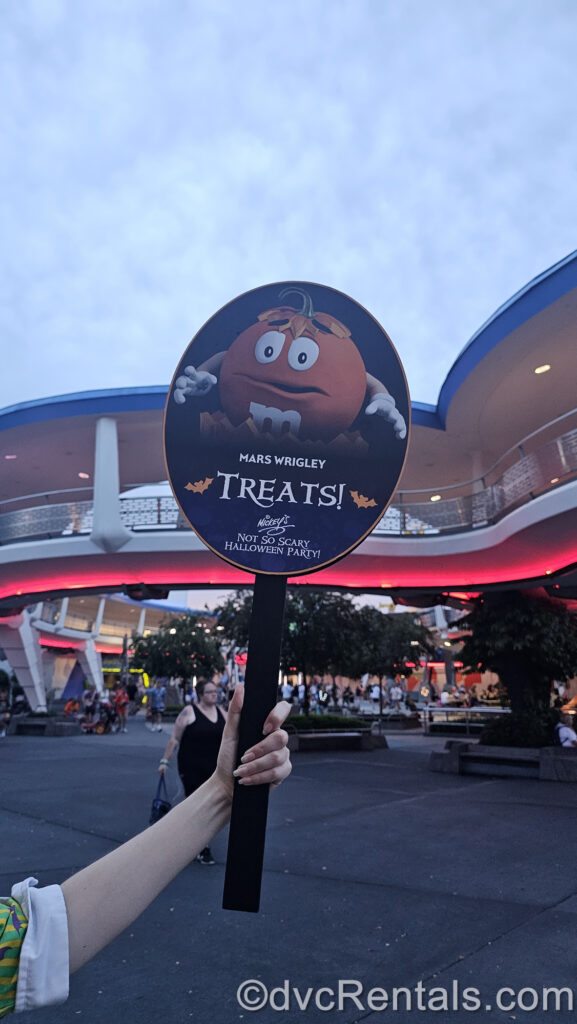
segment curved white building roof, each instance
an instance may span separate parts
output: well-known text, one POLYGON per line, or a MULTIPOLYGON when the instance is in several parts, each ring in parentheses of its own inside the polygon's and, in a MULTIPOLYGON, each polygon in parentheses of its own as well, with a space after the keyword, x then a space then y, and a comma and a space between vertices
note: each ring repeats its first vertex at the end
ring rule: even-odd
MULTIPOLYGON (((400 592, 470 590, 512 582, 527 585, 543 582, 570 589, 577 558, 577 255, 572 255, 533 281, 496 312, 463 349, 446 378, 436 407, 413 402, 413 425, 407 462, 397 495, 377 530, 354 552, 334 566, 290 582, 400 592)), ((252 578, 209 552, 181 519, 172 498, 134 490, 167 479, 162 450, 162 417, 167 387, 154 386, 57 396, 0 410, 0 608, 7 614, 42 597, 74 591, 119 591, 144 582, 166 588, 247 585, 252 578), (114 442, 109 435, 104 449, 117 453, 121 494, 94 494, 96 436, 103 422, 112 423, 114 442)))

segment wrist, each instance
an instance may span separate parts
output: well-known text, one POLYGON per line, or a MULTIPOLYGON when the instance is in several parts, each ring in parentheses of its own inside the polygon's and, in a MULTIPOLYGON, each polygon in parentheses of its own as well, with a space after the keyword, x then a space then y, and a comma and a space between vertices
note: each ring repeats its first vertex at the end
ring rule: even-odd
POLYGON ((234 779, 231 774, 230 778, 226 778, 219 768, 217 768, 206 784, 210 788, 212 799, 216 802, 214 804, 229 810, 232 804, 234 789, 234 779))

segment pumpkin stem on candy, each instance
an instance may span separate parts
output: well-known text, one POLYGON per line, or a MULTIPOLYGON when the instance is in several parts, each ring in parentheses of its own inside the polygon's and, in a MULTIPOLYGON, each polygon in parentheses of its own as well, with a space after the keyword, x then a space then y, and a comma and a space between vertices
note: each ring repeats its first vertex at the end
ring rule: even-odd
POLYGON ((279 298, 282 300, 288 295, 294 293, 300 295, 303 301, 302 309, 298 313, 307 318, 312 319, 315 314, 312 300, 309 294, 305 291, 297 287, 290 287, 282 290, 279 294, 279 298))

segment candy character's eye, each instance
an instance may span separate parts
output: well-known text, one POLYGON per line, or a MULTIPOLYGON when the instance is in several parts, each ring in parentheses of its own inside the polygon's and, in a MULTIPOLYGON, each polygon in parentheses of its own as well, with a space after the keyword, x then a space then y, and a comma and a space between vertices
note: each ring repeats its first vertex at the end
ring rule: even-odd
POLYGON ((259 338, 255 347, 255 356, 258 362, 264 364, 272 362, 277 359, 281 352, 285 339, 285 335, 277 331, 268 331, 259 338))
POLYGON ((297 370, 306 370, 313 366, 317 360, 319 355, 319 345, 313 340, 304 336, 300 336, 292 342, 288 354, 288 362, 292 369, 297 370))

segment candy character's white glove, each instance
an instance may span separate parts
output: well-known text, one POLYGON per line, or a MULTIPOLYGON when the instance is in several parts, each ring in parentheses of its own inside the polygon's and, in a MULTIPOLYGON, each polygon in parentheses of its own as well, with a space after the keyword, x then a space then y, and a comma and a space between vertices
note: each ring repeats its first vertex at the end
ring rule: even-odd
POLYGON ((201 370, 197 370, 192 366, 187 366, 184 370, 184 375, 177 378, 175 382, 174 399, 177 404, 183 404, 187 396, 192 397, 202 396, 208 393, 217 382, 217 377, 209 372, 201 370))
POLYGON ((376 393, 372 398, 365 411, 367 415, 377 414, 392 423, 396 437, 402 440, 406 437, 407 431, 405 420, 396 407, 394 398, 389 393, 376 393))

